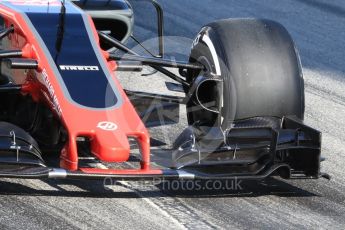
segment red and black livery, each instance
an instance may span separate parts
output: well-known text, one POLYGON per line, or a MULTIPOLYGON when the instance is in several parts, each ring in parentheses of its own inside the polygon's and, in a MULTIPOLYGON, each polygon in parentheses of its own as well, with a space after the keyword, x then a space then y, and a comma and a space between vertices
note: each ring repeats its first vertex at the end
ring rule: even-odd
POLYGON ((189 62, 177 62, 164 58, 163 13, 161 6, 155 1, 151 1, 157 10, 159 43, 159 55, 140 56, 125 45, 125 41, 130 38, 134 19, 132 7, 128 1, 111 1, 5 0, 0 3, 1 30, 0 123, 0 176, 5 177, 32 178, 87 178, 144 179, 159 178, 182 179, 260 179, 277 174, 285 178, 320 178, 321 133, 309 127, 302 122, 304 114, 304 91, 302 71, 297 51, 291 37, 280 24, 268 20, 254 19, 223 20, 204 26, 193 44, 189 62), (169 167, 151 167, 150 162, 151 150, 147 119, 142 121, 143 114, 148 114, 152 123, 159 124, 156 114, 158 109, 175 114, 182 103, 186 105, 189 125, 177 139, 167 157, 171 162, 169 167), (143 66, 149 66, 178 82, 167 86, 171 90, 185 92, 185 98, 124 90, 116 77, 117 71, 140 71, 143 66), (126 169, 102 169, 81 166, 79 161, 81 149, 86 149, 96 160, 111 163, 129 162, 131 154, 130 140, 136 140, 140 149, 140 168, 126 169), (59 161, 52 164, 46 162, 45 154, 59 154, 59 161), (167 67, 179 69, 179 74, 170 71, 167 67), (158 102, 157 109, 145 107, 158 102), (118 55, 118 51, 123 51, 125 55, 118 55))

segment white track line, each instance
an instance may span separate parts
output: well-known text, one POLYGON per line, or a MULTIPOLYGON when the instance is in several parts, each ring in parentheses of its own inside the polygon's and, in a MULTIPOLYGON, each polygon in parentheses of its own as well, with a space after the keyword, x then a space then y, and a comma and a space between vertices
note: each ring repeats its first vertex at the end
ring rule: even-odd
MULTIPOLYGON (((130 189, 134 192, 146 202, 151 206, 156 209, 161 213, 168 218, 174 223, 181 229, 188 229, 192 228, 203 229, 214 229, 219 227, 204 221, 202 217, 198 216, 195 212, 184 205, 177 198, 168 197, 163 194, 158 190, 154 190, 153 186, 144 192, 150 192, 156 196, 150 197, 143 194, 142 189, 144 188, 136 189, 135 182, 118 181, 116 182, 126 188, 130 189), (161 194, 161 196, 158 195, 161 194)), ((96 163, 96 167, 103 169, 109 169, 108 167, 100 163, 96 163)), ((114 191, 111 185, 109 188, 114 191)))

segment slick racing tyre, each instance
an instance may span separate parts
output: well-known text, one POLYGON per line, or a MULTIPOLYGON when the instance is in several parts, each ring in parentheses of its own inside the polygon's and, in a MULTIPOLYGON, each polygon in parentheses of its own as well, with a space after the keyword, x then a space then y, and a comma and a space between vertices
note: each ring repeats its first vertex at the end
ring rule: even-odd
POLYGON ((206 68, 202 71, 189 70, 186 77, 188 82, 193 86, 187 90, 187 94, 192 95, 187 103, 187 114, 189 125, 198 124, 206 126, 220 126, 226 130, 235 121, 256 117, 282 117, 288 115, 294 115, 303 120, 304 114, 304 84, 299 55, 291 37, 285 28, 278 23, 269 20, 249 19, 229 19, 215 22, 203 27, 193 44, 190 56, 190 62, 201 62, 206 68), (192 87, 198 83, 199 87, 192 87), (221 87, 218 82, 222 82, 221 87))

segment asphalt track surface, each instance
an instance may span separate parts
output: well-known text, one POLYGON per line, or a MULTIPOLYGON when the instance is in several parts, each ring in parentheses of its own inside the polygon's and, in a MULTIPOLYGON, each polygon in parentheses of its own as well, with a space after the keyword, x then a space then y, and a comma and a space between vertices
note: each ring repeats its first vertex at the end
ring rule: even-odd
MULTIPOLYGON (((322 163, 322 170, 332 175, 332 180, 302 180, 286 181, 275 178, 260 182, 242 183, 241 189, 213 190, 197 190, 187 191, 181 188, 176 191, 161 184, 157 186, 134 183, 120 183, 116 185, 104 187, 102 181, 92 181, 22 180, 0 179, 0 229, 76 229, 140 229, 144 228, 157 229, 173 228, 178 229, 189 228, 208 229, 212 228, 267 229, 343 229, 345 225, 345 174, 344 170, 345 160, 345 41, 345 3, 341 0, 246 0, 242 1, 232 0, 162 0, 166 17, 167 53, 178 58, 186 58, 193 38, 201 26, 213 20, 232 17, 256 17, 276 20, 288 28, 299 49, 303 64, 306 87, 306 123, 323 131, 323 155, 327 160, 322 163)), ((164 83, 157 75, 145 78, 132 74, 118 74, 125 88, 139 89, 145 86, 151 91, 163 92, 165 88, 164 83)), ((137 4, 135 8, 141 10, 137 15, 136 35, 151 44, 150 38, 154 37, 153 13, 148 6, 137 4)), ((150 129, 152 137, 164 142, 171 142, 185 124, 183 117, 179 125, 150 129)))

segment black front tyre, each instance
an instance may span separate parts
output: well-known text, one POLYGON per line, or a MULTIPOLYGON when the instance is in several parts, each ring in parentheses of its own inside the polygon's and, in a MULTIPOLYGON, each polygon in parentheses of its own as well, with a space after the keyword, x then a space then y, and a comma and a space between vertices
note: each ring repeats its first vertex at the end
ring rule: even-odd
POLYGON ((281 117, 289 115, 295 115, 303 120, 304 114, 304 83, 299 56, 291 37, 285 28, 278 23, 269 20, 249 19, 230 19, 214 22, 204 27, 198 35, 193 45, 190 57, 191 62, 202 62, 206 67, 206 71, 188 71, 187 80, 192 84, 199 75, 210 79, 219 78, 223 81, 223 89, 221 95, 216 91, 220 89, 211 84, 205 84, 198 92, 198 97, 206 104, 220 104, 219 112, 201 105, 194 97, 187 104, 187 111, 188 121, 190 125, 197 123, 201 125, 212 126, 220 126, 226 130, 235 121, 256 117, 281 117))

